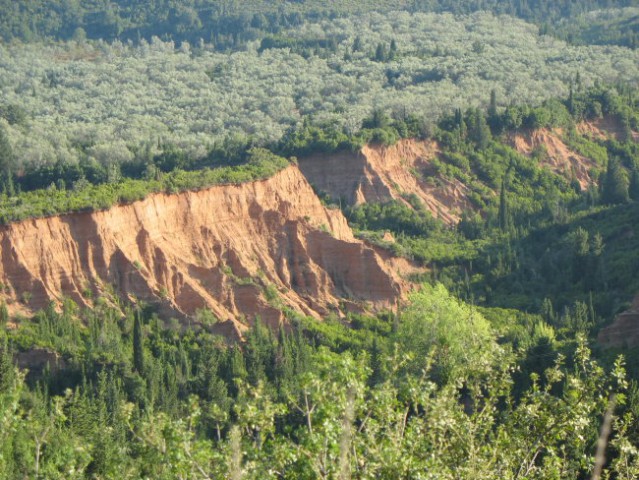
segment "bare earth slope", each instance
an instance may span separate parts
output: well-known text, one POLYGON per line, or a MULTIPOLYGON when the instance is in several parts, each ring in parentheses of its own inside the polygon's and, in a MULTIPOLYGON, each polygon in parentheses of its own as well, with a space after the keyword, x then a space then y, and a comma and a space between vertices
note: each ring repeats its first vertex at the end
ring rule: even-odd
MULTIPOLYGON (((604 140, 608 138, 613 138, 617 140, 622 140, 624 136, 624 130, 621 121, 615 117, 608 116, 603 118, 587 121, 583 121, 576 126, 577 132, 588 137, 595 139, 604 140)), ((639 142, 639 132, 631 131, 629 133, 635 142, 639 142)))
POLYGON ((335 309, 344 298, 354 301, 366 300, 380 307, 392 305, 401 293, 401 282, 375 251, 354 238, 340 211, 325 209, 297 167, 291 166, 267 180, 239 185, 218 186, 197 192, 153 195, 142 201, 102 211, 23 221, 0 228, 0 280, 4 286, 4 296, 12 303, 23 301, 36 308, 68 296, 81 305, 91 303, 87 298, 108 291, 157 304, 164 313, 181 317, 194 314, 200 308, 209 308, 222 322, 220 328, 230 334, 237 334, 258 315, 271 326, 283 321, 282 306, 316 317, 335 309))
POLYGON ((459 181, 445 179, 438 177, 436 182, 428 179, 429 162, 437 155, 437 146, 435 142, 404 139, 392 146, 365 146, 358 152, 344 152, 328 155, 313 155, 299 160, 300 167, 311 183, 319 190, 328 193, 332 198, 341 199, 351 205, 356 205, 367 202, 386 202, 394 199, 401 200, 403 194, 415 194, 435 216, 450 224, 456 223, 459 219, 462 211, 470 207, 467 197, 468 188, 459 181))
POLYGON ((582 189, 586 189, 594 183, 594 179, 590 177, 590 170, 597 165, 591 160, 575 152, 571 151, 561 138, 561 131, 558 129, 553 130, 545 129, 539 129, 528 132, 512 134, 509 139, 512 145, 516 150, 525 155, 530 156, 535 149, 543 148, 546 153, 542 155, 541 164, 546 166, 554 172, 569 178, 573 176, 577 179, 582 189))

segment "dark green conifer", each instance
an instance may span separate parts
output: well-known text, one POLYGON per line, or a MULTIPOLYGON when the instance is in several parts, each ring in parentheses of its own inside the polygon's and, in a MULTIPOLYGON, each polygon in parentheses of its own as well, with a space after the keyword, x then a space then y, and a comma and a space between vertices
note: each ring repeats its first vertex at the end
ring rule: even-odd
POLYGON ((500 193, 499 214, 499 227, 502 231, 506 231, 508 229, 510 221, 509 218, 510 212, 509 214, 508 202, 506 192, 506 180, 504 176, 501 183, 500 193))
POLYGON ((629 196, 631 199, 636 201, 639 200, 639 167, 635 164, 632 170, 630 178, 629 191, 629 196))
POLYGON ((7 323, 9 319, 8 307, 5 301, 2 301, 0 305, 0 325, 3 325, 7 323))
POLYGON ((624 203, 629 200, 629 185, 627 176, 625 171, 617 158, 611 158, 608 162, 606 173, 603 179, 602 190, 602 202, 608 205, 624 203))
POLYGON ((138 312, 135 316, 133 332, 133 364, 134 368, 141 376, 144 372, 144 354, 143 337, 142 326, 141 322, 140 313, 138 312))

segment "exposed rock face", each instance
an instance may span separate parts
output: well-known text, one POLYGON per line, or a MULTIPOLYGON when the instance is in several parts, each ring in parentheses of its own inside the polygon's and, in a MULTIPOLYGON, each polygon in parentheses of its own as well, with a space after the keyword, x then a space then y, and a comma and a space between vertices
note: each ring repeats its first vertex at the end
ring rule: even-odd
POLYGON ((514 148, 523 154, 529 156, 537 149, 546 150, 541 155, 540 162, 556 173, 563 175, 568 178, 576 178, 582 189, 586 189, 596 181, 590 177, 590 170, 597 165, 592 160, 572 151, 568 147, 560 138, 562 133, 560 129, 551 130, 545 129, 539 129, 524 133, 512 134, 509 139, 514 148))
POLYGON ((627 311, 623 312, 616 317, 612 324, 601 330, 598 335, 598 341, 601 345, 612 347, 631 348, 639 345, 639 295, 637 295, 634 300, 631 308, 627 311))
POLYGON ((358 152, 345 152, 328 155, 312 155, 299 161, 300 167, 311 183, 319 190, 327 193, 335 199, 340 199, 350 205, 356 205, 368 202, 386 202, 394 199, 402 201, 402 194, 415 194, 434 215, 449 224, 457 223, 463 210, 472 208, 467 198, 468 188, 459 181, 444 179, 434 174, 430 161, 439 153, 435 142, 405 139, 392 146, 365 146, 358 152))
POLYGON ((343 299, 355 301, 366 300, 380 307, 393 305, 401 291, 401 282, 375 251, 354 238, 341 212, 324 208, 297 167, 291 166, 267 180, 239 185, 216 186, 205 190, 171 195, 155 194, 142 201, 114 207, 108 210, 23 221, 0 228, 0 280, 5 288, 4 296, 11 302, 27 302, 30 308, 38 308, 67 296, 83 306, 91 303, 90 297, 110 291, 158 305, 163 313, 180 317, 194 314, 198 309, 208 308, 223 322, 217 327, 229 334, 238 334, 259 315, 266 324, 275 325, 283 321, 282 306, 287 306, 304 314, 318 317, 336 308, 343 299))

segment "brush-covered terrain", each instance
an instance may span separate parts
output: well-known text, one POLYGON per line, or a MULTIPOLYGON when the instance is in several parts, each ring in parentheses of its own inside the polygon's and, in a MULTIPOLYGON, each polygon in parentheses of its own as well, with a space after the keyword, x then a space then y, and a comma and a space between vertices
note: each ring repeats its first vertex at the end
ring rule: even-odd
POLYGON ((637 478, 639 474, 639 231, 639 76, 635 2, 343 2, 125 1, 77 2, 0 2, 0 310, 0 478, 57 479, 301 479, 435 478, 490 479, 637 478))

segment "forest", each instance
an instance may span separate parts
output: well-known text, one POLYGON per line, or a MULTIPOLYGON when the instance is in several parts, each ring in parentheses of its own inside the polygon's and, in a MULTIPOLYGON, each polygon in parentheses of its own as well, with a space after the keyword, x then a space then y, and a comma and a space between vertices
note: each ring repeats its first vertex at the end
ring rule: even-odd
POLYGON ((639 53, 620 46, 573 46, 538 32, 538 28, 517 19, 482 13, 466 16, 447 14, 411 14, 406 12, 389 17, 376 13, 340 19, 306 23, 250 44, 246 50, 224 53, 211 50, 210 46, 152 39, 129 42, 8 43, 0 45, 1 80, 0 130, 4 130, 14 154, 11 168, 16 171, 61 165, 82 165, 88 179, 94 175, 88 171, 102 168, 112 180, 120 177, 120 164, 143 161, 164 153, 167 158, 181 155, 191 161, 205 158, 210 150, 228 143, 249 142, 261 147, 278 140, 307 120, 316 125, 335 124, 350 134, 356 133, 375 108, 401 116, 416 115, 427 128, 456 108, 488 107, 490 90, 495 90, 500 109, 522 99, 533 106, 551 97, 567 97, 572 83, 587 86, 637 82, 639 53))
POLYGON ((379 2, 158 0, 143 2, 121 0, 0 2, 0 225, 39 217, 102 210, 162 192, 173 193, 265 179, 306 157, 358 151, 366 145, 391 146, 405 138, 436 142, 439 151, 427 170, 410 174, 433 182, 456 181, 467 187, 469 206, 455 226, 441 222, 416 198, 352 205, 318 191, 327 207, 341 210, 357 237, 426 268, 410 280, 419 286, 406 301, 387 311, 331 314, 319 321, 282 306, 287 323, 274 330, 255 317, 239 342, 212 332, 219 319, 205 308, 190 318, 166 318, 153 303, 130 302, 113 290, 97 297, 87 288, 91 308, 81 308, 68 297, 31 313, 0 302, 0 478, 71 479, 375 479, 553 479, 576 478, 633 479, 639 477, 639 349, 602 346, 596 335, 629 305, 639 290, 639 237, 632 232, 639 218, 639 54, 637 50, 639 7, 636 1, 423 1, 379 2), (525 156, 512 145, 513 136, 543 130, 557 135, 572 152, 589 160, 587 187, 571 172, 562 174, 548 168, 548 152, 541 146, 525 156), (605 138, 582 133, 585 122, 614 123, 616 133, 605 138), (36 367, 20 368, 32 355, 47 359, 36 367))
POLYGON ((600 10, 613 10, 618 18, 620 11, 625 19, 636 17, 636 10, 622 10, 639 6, 636 0, 591 0, 576 2, 568 0, 553 1, 543 0, 532 2, 523 0, 402 0, 397 2, 362 0, 358 1, 330 2, 323 0, 290 0, 275 3, 262 0, 149 0, 144 2, 132 0, 94 0, 81 2, 72 0, 39 0, 17 3, 10 0, 3 0, 0 6, 6 13, 0 21, 0 36, 6 40, 17 39, 28 41, 47 39, 67 40, 73 38, 88 38, 109 40, 150 39, 153 35, 167 40, 195 42, 202 39, 221 49, 237 49, 252 40, 292 27, 296 27, 308 20, 332 19, 374 11, 382 13, 399 10, 411 12, 467 14, 483 11, 517 17, 539 25, 544 31, 571 39, 587 33, 591 43, 601 42, 637 47, 637 29, 618 27, 615 34, 597 29, 589 32, 592 23, 571 21, 586 15, 601 15, 600 10))

